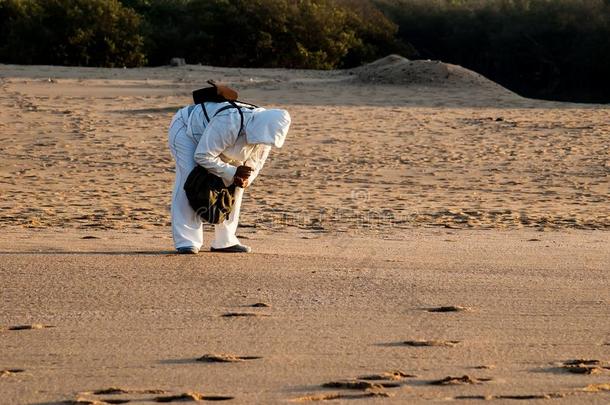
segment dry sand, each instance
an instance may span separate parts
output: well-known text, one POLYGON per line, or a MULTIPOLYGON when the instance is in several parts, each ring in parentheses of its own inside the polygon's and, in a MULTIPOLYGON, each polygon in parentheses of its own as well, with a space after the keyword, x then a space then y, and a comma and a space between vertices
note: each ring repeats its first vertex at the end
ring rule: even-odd
POLYGON ((610 207, 608 197, 610 106, 545 102, 522 98, 463 68, 432 61, 413 62, 393 56, 354 70, 330 72, 216 68, 197 66, 129 70, 15 66, 0 66, 0 398, 0 404, 56 404, 68 400, 144 403, 189 393, 183 399, 265 404, 318 401, 391 403, 482 402, 608 403, 610 399, 610 237, 610 207), (174 170, 166 142, 166 128, 175 109, 189 102, 190 91, 211 78, 237 86, 246 101, 289 109, 294 123, 285 148, 274 153, 244 201, 240 234, 257 252, 243 257, 206 253, 189 258, 171 254, 168 210, 174 170))

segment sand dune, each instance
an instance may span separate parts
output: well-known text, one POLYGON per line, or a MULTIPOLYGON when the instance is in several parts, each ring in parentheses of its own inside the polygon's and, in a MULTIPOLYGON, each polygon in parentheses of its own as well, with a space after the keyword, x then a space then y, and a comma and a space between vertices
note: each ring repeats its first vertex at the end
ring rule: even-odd
POLYGON ((383 83, 399 85, 405 85, 424 84, 430 86, 465 87, 470 87, 474 90, 486 89, 490 92, 512 94, 514 99, 518 100, 518 97, 494 82, 477 73, 463 67, 446 63, 436 60, 409 60, 398 55, 390 55, 372 63, 349 70, 363 83, 383 83))

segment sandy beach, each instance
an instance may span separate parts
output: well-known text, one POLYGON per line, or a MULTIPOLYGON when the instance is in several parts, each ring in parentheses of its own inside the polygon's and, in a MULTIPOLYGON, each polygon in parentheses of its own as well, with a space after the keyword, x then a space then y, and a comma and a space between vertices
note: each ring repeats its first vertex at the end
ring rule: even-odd
POLYGON ((574 403, 607 404, 610 400, 610 219, 609 186, 610 106, 548 102, 523 98, 464 68, 433 61, 412 61, 392 56, 360 68, 342 71, 216 68, 190 65, 177 68, 107 69, 0 65, 0 404, 153 403, 185 400, 253 404, 328 402, 339 403, 574 403), (190 92, 212 78, 236 87, 246 102, 289 109, 294 121, 284 148, 273 151, 263 171, 245 197, 238 234, 256 253, 236 256, 208 253, 211 229, 206 229, 204 251, 195 257, 174 255, 168 218, 174 167, 167 145, 167 126, 176 109, 190 102, 190 92))

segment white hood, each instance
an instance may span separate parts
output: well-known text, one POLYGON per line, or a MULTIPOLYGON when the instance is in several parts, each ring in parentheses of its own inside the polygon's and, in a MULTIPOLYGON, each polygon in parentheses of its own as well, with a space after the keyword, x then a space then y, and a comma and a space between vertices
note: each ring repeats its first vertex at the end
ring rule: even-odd
POLYGON ((284 143, 291 121, 290 115, 286 110, 278 109, 261 110, 254 110, 252 117, 245 126, 246 139, 248 144, 264 144, 281 148, 284 143))

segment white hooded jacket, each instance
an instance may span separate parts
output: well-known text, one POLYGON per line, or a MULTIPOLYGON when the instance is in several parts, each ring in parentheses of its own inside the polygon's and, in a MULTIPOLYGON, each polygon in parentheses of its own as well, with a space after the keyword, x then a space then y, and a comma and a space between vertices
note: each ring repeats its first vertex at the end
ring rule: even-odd
POLYGON ((231 185, 238 165, 246 164, 254 169, 249 182, 252 182, 263 166, 272 146, 281 148, 285 140, 291 121, 290 116, 286 110, 257 108, 253 110, 242 109, 244 121, 242 134, 239 133, 241 118, 239 112, 235 109, 227 109, 212 118, 199 139, 194 158, 197 163, 214 174, 222 178, 226 186, 231 185))

